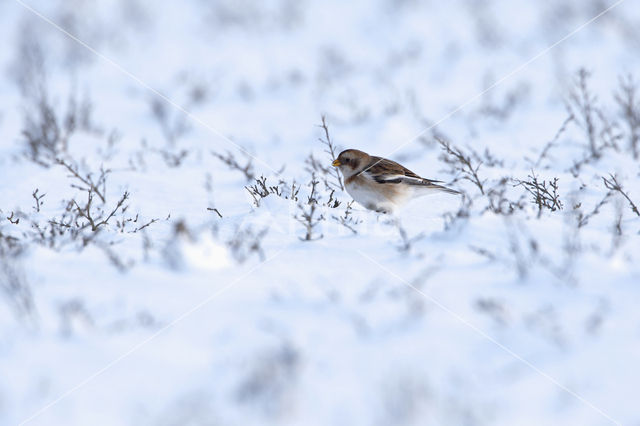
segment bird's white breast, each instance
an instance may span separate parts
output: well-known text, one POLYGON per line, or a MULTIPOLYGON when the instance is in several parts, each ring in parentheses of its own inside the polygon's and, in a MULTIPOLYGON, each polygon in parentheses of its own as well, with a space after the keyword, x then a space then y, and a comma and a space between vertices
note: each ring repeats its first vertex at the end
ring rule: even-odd
POLYGON ((399 197, 397 192, 393 192, 386 190, 385 186, 368 180, 364 178, 358 178, 346 183, 345 188, 355 201, 367 208, 380 211, 392 212, 406 201, 405 197, 399 197))

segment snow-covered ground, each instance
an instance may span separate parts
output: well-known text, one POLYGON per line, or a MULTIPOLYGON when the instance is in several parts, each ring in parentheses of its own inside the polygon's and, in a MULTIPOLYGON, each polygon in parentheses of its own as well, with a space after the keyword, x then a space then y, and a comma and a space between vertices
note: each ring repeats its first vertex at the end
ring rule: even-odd
POLYGON ((0 264, 0 424, 59 425, 575 425, 640 424, 636 392, 640 376, 640 98, 640 5, 637 1, 474 1, 366 0, 356 1, 236 0, 165 2, 134 0, 7 0, 0 2, 0 264), (334 149, 356 148, 400 161, 412 170, 463 191, 464 197, 439 194, 414 201, 395 217, 371 212, 352 202, 331 169, 323 117, 334 149))

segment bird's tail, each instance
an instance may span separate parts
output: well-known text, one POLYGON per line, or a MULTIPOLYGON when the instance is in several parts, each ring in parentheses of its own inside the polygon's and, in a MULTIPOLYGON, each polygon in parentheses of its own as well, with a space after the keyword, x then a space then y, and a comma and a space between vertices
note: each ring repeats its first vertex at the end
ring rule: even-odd
POLYGON ((444 186, 438 185, 436 185, 438 190, 451 194, 459 195, 462 193, 444 186))
POLYGON ((451 194, 459 195, 462 193, 460 192, 452 189, 438 184, 432 183, 427 184, 429 185, 425 185, 426 188, 436 190, 441 192, 445 192, 451 194))
POLYGON ((456 190, 440 185, 441 181, 437 181, 423 178, 418 181, 414 180, 416 179, 407 180, 408 184, 416 187, 420 187, 430 191, 436 190, 435 191, 445 192, 451 194, 459 195, 462 193, 456 190))

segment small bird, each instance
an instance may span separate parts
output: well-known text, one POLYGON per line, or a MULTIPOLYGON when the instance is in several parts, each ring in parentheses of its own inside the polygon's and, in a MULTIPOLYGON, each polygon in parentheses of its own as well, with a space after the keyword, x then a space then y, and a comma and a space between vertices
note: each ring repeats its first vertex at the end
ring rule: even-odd
POLYGON ((347 149, 339 154, 338 158, 333 161, 332 166, 338 167, 345 179, 345 188, 353 199, 368 209, 383 213, 392 213, 407 202, 416 197, 439 191, 454 194, 460 194, 459 192, 438 184, 440 181, 423 178, 396 162, 381 157, 373 156, 356 149, 347 149))

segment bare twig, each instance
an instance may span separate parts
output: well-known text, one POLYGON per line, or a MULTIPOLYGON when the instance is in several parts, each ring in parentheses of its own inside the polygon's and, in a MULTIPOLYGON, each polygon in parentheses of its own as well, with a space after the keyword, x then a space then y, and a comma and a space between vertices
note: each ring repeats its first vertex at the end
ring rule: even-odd
POLYGON ((638 216, 640 216, 640 212, 635 204, 631 199, 628 194, 624 191, 622 186, 617 180, 616 175, 610 174, 609 179, 602 177, 605 187, 611 191, 615 191, 621 194, 628 202, 632 211, 638 216))
POLYGON ((454 169, 462 174, 464 179, 468 180, 476 185, 480 190, 483 195, 485 194, 484 181, 479 178, 478 171, 483 162, 479 161, 475 167, 472 163, 471 157, 469 155, 465 155, 460 149, 453 147, 445 140, 438 138, 437 139, 445 154, 444 161, 451 165, 454 169))
POLYGON ((255 179, 255 174, 252 162, 252 158, 248 158, 244 166, 239 163, 231 152, 227 152, 225 156, 212 151, 211 154, 228 166, 233 170, 237 170, 243 173, 248 181, 255 179))
POLYGON ((153 219, 139 227, 136 228, 132 231, 128 231, 131 233, 136 233, 139 231, 143 230, 154 223, 155 223, 160 219, 155 218, 153 219))
POLYGON ((73 203, 79 216, 87 220, 93 232, 97 231, 102 226, 107 224, 108 222, 122 206, 129 197, 129 193, 125 191, 123 195, 109 214, 105 217, 94 218, 92 210, 93 193, 91 190, 88 194, 87 204, 82 207, 73 199, 73 203))
POLYGON ((6 219, 11 223, 15 225, 19 224, 20 220, 20 218, 19 217, 15 217, 15 213, 12 211, 10 216, 7 216, 6 219))
POLYGON ((619 90, 614 97, 619 107, 620 113, 624 119, 628 127, 629 133, 629 147, 635 160, 640 157, 640 98, 638 94, 638 86, 631 75, 620 79, 619 90))
POLYGON ((100 174, 97 181, 94 182, 92 175, 89 173, 85 176, 83 176, 79 173, 78 168, 73 166, 64 160, 57 157, 56 163, 63 166, 71 173, 71 177, 74 177, 87 187, 72 185, 74 187, 81 190, 95 193, 104 204, 106 202, 105 195, 106 177, 112 171, 108 169, 106 171, 101 165, 100 174))
POLYGON ((207 209, 208 211, 212 211, 216 213, 219 217, 219 218, 223 218, 223 217, 217 208, 212 208, 208 207, 207 209))
POLYGON ((168 167, 179 167, 187 156, 189 155, 189 150, 183 149, 178 152, 173 152, 169 150, 163 149, 152 149, 152 151, 160 154, 168 167))
MULTIPOLYGON (((325 139, 319 138, 319 141, 326 146, 325 152, 329 155, 333 162, 337 157, 337 153, 335 145, 330 137, 327 121, 325 116, 323 114, 322 118, 322 123, 319 127, 323 128, 325 139)), ((339 172, 336 168, 330 167, 327 171, 328 174, 333 177, 336 182, 338 187, 342 190, 344 189, 342 178, 339 172)))
POLYGON ((575 87, 569 94, 569 104, 567 105, 572 115, 576 116, 576 121, 579 126, 585 130, 591 155, 594 158, 600 158, 600 150, 597 144, 596 134, 595 115, 597 97, 591 93, 588 87, 588 80, 591 75, 586 69, 580 69, 575 83, 575 87), (574 114, 573 110, 574 108, 578 110, 574 114))
POLYGON ((545 146, 541 152, 538 158, 534 164, 534 168, 538 168, 543 160, 543 159, 547 158, 548 153, 552 147, 556 144, 561 135, 566 131, 568 124, 575 120, 575 117, 572 112, 565 120, 554 136, 545 146))
POLYGON ((551 211, 561 210, 563 205, 559 197, 558 188, 558 177, 548 182, 544 180, 540 181, 538 179, 534 172, 532 171, 528 181, 524 181, 515 179, 516 184, 513 186, 522 186, 529 193, 533 196, 532 202, 538 206, 538 218, 540 218, 543 208, 547 208, 551 211))
POLYGON ((253 198, 255 206, 260 207, 260 200, 272 194, 285 199, 290 199, 294 201, 298 201, 298 195, 300 188, 294 181, 290 186, 286 181, 280 180, 277 185, 272 185, 267 183, 267 179, 265 176, 261 176, 255 179, 255 183, 249 186, 245 186, 245 188, 253 198))
POLYGON ((313 174, 309 184, 311 190, 307 198, 306 205, 297 204, 302 213, 300 216, 295 216, 295 219, 303 225, 305 229, 305 237, 300 239, 304 241, 309 241, 322 238, 322 234, 314 237, 315 228, 324 218, 323 214, 318 215, 316 214, 318 209, 318 197, 316 192, 319 181, 316 178, 313 174))
POLYGON ((355 227, 359 223, 352 215, 353 210, 352 206, 355 201, 350 201, 352 202, 347 203, 343 216, 331 216, 336 220, 342 225, 351 231, 352 233, 357 234, 355 227))
POLYGON ((40 189, 36 188, 32 195, 35 201, 35 206, 33 207, 36 212, 40 212, 40 208, 43 204, 42 199, 46 194, 37 195, 39 190, 40 189))
MULTIPOLYGON (((610 189, 605 195, 594 207, 590 213, 584 214, 582 212, 578 212, 577 221, 578 219, 578 229, 588 224, 588 222, 593 216, 597 215, 602 207, 606 204, 613 193, 610 189)), ((579 203, 573 207, 575 211, 581 207, 581 203, 579 203)))

